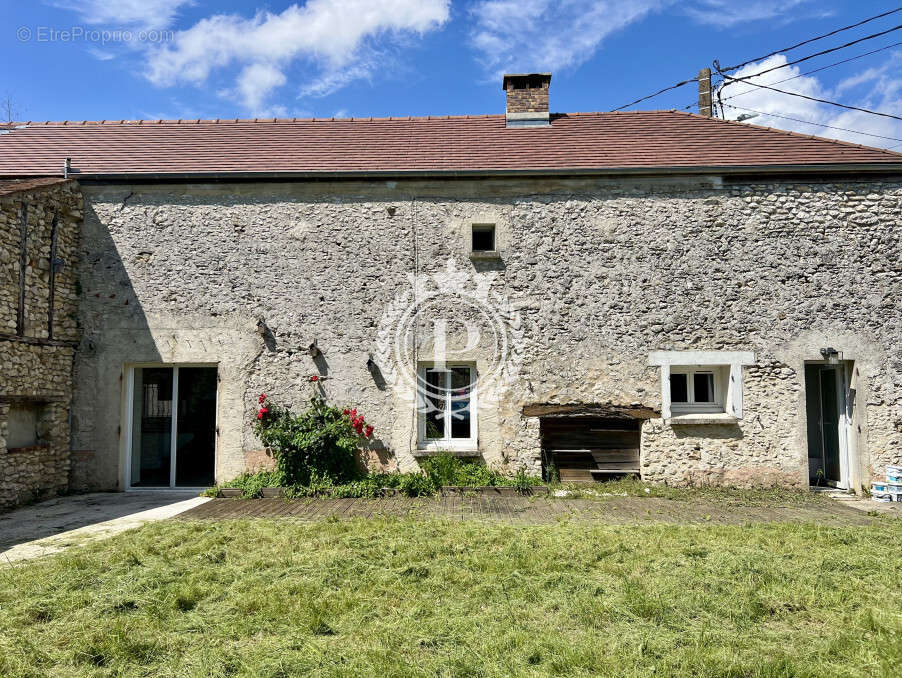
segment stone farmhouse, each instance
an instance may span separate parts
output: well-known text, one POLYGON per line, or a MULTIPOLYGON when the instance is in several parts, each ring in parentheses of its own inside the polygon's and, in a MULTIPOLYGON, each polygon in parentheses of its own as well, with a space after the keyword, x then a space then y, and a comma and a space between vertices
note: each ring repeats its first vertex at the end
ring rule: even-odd
POLYGON ((902 460, 902 154, 675 111, 548 114, 549 74, 505 75, 506 114, 409 118, 51 122, 8 125, 0 131, 0 505, 10 505, 46 491, 207 486, 268 462, 250 427, 260 392, 300 409, 314 392, 359 409, 376 428, 363 462, 411 471, 422 456, 444 451, 506 469, 583 481, 628 472, 671 484, 830 486, 858 490, 902 460))

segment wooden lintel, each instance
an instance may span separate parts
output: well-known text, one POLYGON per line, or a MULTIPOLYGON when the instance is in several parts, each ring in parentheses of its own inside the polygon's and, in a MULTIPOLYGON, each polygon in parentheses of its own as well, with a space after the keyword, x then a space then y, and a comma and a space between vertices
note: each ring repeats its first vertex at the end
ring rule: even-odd
POLYGON ((64 395, 54 394, 28 395, 18 394, 0 394, 0 403, 46 403, 67 402, 68 398, 64 395))
POLYGON ((648 407, 637 405, 623 405, 591 403, 561 404, 546 404, 526 404, 522 409, 522 415, 529 417, 592 417, 616 419, 648 419, 661 417, 660 412, 648 407))

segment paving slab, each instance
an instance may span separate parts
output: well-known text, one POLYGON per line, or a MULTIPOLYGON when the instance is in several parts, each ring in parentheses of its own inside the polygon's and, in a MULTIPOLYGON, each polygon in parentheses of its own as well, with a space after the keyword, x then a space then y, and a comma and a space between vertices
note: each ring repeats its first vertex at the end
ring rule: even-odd
MULTIPOLYGON (((768 505, 751 505, 735 502, 696 500, 673 500, 664 498, 615 496, 603 500, 545 497, 475 497, 409 498, 405 497, 345 499, 216 499, 180 514, 179 520, 217 520, 262 518, 316 521, 329 518, 372 517, 442 518, 456 520, 490 520, 517 524, 532 523, 536 524, 569 520, 616 524, 678 523, 687 524, 743 524, 753 522, 814 522, 826 525, 866 525, 876 520, 881 507, 874 502, 862 502, 853 506, 846 502, 830 501, 797 504, 776 502, 768 505)), ((885 508, 887 512, 902 518, 902 514, 885 508)))

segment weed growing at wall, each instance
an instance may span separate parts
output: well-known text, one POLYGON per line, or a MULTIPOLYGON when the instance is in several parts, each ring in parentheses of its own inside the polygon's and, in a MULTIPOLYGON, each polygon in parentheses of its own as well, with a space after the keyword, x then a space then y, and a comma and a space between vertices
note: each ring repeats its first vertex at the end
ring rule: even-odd
POLYGON ((527 475, 524 471, 519 472, 516 477, 511 478, 481 463, 474 461, 466 461, 449 454, 440 454, 435 456, 423 459, 419 462, 421 467, 437 489, 443 486, 521 486, 525 488, 541 483, 541 478, 527 475))
POLYGON ((208 491, 208 496, 217 496, 220 487, 241 489, 245 498, 261 497, 263 488, 270 487, 282 487, 286 497, 318 497, 341 498, 372 497, 380 496, 387 489, 399 490, 403 494, 410 496, 431 496, 438 492, 442 486, 513 486, 525 490, 541 482, 540 478, 527 475, 522 469, 515 477, 508 477, 475 461, 466 461, 444 453, 421 461, 422 472, 400 473, 359 473, 350 480, 339 481, 321 474, 311 474, 307 483, 293 483, 287 480, 282 470, 247 473, 208 491))

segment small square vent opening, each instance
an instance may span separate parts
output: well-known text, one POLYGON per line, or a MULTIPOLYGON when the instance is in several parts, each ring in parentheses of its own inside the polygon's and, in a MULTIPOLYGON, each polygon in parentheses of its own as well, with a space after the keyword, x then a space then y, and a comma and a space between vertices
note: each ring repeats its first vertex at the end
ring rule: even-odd
POLYGON ((472 229, 472 252, 491 252, 495 251, 495 224, 473 224, 472 229))

